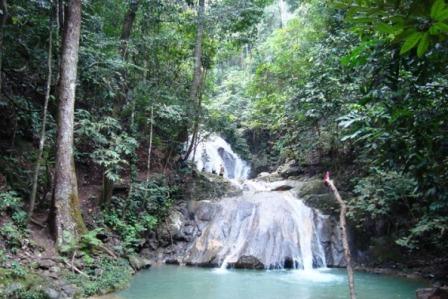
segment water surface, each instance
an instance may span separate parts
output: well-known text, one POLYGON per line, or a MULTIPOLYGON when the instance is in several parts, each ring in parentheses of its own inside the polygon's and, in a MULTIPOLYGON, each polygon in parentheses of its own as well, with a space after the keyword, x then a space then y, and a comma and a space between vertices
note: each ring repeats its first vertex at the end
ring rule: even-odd
MULTIPOLYGON (((348 293, 345 270, 341 269, 330 269, 307 271, 297 270, 285 271, 226 270, 170 266, 160 266, 138 273, 133 279, 129 288, 116 294, 121 298, 128 299, 284 299, 288 298, 307 299, 327 299, 348 298, 348 293)), ((355 277, 358 299, 413 299, 417 288, 426 286, 424 282, 415 280, 365 273, 356 273, 355 277)))

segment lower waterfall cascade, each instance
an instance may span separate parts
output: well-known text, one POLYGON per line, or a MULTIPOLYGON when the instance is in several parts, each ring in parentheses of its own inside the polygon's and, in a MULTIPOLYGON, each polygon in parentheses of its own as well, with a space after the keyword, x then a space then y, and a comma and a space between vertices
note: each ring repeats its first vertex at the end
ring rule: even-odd
MULTIPOLYGON (((201 234, 193 243, 185 258, 186 263, 192 265, 212 265, 224 269, 230 267, 240 268, 279 269, 288 268, 309 270, 325 267, 329 264, 339 266, 344 265, 343 253, 340 233, 336 221, 314 209, 307 206, 297 196, 295 189, 302 187, 300 181, 284 180, 269 182, 261 179, 245 180, 242 185, 243 193, 237 196, 224 198, 217 202, 205 202, 207 209, 211 210, 212 217, 202 225, 201 234), (272 191, 283 185, 287 185, 292 190, 282 191, 272 191)), ((205 161, 196 157, 194 161, 199 169, 210 167, 225 163, 227 178, 245 179, 250 170, 249 164, 238 157, 224 139, 216 135, 212 135, 207 139, 203 140, 198 146, 205 149, 209 160, 205 161), (233 155, 234 159, 224 159, 223 152, 233 155), (233 165, 239 165, 239 171, 235 172, 238 168, 233 165)))

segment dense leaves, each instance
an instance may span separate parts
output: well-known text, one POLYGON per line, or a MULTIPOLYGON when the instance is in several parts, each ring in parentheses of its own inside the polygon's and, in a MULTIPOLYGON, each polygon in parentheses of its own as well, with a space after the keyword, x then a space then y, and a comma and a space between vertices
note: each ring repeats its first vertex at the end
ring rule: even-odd
MULTIPOLYGON (((448 149, 446 116, 448 111, 447 92, 448 87, 446 62, 448 58, 447 5, 445 1, 348 1, 304 1, 298 5, 286 26, 271 25, 270 29, 261 30, 255 45, 245 56, 242 64, 236 66, 219 82, 218 97, 222 108, 219 118, 233 120, 244 129, 253 131, 268 130, 275 139, 272 146, 264 149, 268 152, 278 148, 282 160, 295 159, 304 165, 319 165, 340 173, 349 172, 351 177, 341 177, 355 195, 351 201, 351 220, 369 230, 372 223, 388 224, 390 229, 386 232, 401 245, 414 249, 446 248, 448 203, 447 164, 448 149)), ((266 24, 270 17, 266 9, 262 23, 266 24)))

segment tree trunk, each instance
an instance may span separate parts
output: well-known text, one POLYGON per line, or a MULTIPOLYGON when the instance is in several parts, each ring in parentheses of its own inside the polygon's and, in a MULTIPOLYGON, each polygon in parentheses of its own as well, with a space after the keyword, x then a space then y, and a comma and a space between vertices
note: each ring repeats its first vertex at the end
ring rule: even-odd
POLYGON ((28 214, 28 218, 31 219, 34 209, 36 197, 38 183, 39 171, 45 143, 46 133, 46 124, 47 118, 48 104, 50 96, 52 75, 52 25, 51 18, 50 16, 49 27, 49 35, 48 58, 48 74, 46 86, 46 91, 44 105, 42 120, 42 125, 39 143, 38 153, 34 172, 32 189, 30 199, 28 214))
POLYGON ((149 181, 150 174, 151 160, 152 145, 153 139, 153 127, 154 117, 153 110, 153 106, 151 106, 150 128, 149 144, 148 149, 147 165, 146 182, 147 184, 149 181))
POLYGON ((70 0, 69 2, 65 21, 60 72, 60 80, 58 90, 59 109, 58 114, 58 128, 56 146, 55 185, 52 201, 52 205, 49 220, 52 233, 56 241, 56 245, 60 248, 61 246, 79 238, 79 235, 86 231, 85 225, 81 214, 75 166, 73 154, 73 138, 74 116, 75 97, 78 57, 81 20, 81 0, 70 0))
POLYGON ((202 45, 204 29, 204 22, 205 0, 199 0, 197 19, 197 29, 195 45, 194 54, 194 66, 193 79, 191 88, 190 93, 191 105, 193 106, 194 116, 195 121, 193 125, 193 132, 191 142, 183 159, 184 161, 188 159, 193 149, 194 143, 198 132, 199 124, 197 120, 199 116, 199 93, 201 85, 202 77, 202 45))
POLYGON ((343 200, 333 182, 330 178, 329 172, 326 172, 324 179, 324 183, 329 186, 330 189, 334 195, 340 206, 340 223, 343 245, 344 249, 344 253, 347 265, 347 269, 350 297, 352 299, 356 299, 356 296, 354 282, 354 276, 351 259, 351 254, 348 240, 346 219, 347 207, 346 203, 343 200))
MULTIPOLYGON (((120 40, 121 43, 120 48, 120 53, 123 60, 127 60, 127 51, 128 45, 139 4, 139 0, 130 0, 129 7, 124 19, 120 40)), ((116 99, 113 105, 113 117, 118 118, 128 96, 127 75, 126 71, 122 73, 124 80, 119 83, 124 96, 119 95, 116 99)), ((104 173, 103 175, 102 204, 107 205, 111 202, 112 192, 114 182, 109 179, 104 173)), ((129 198, 132 194, 133 190, 133 181, 135 181, 136 175, 136 161, 134 152, 131 156, 129 163, 130 173, 130 186, 128 196, 129 198)), ((135 103, 133 103, 130 127, 131 136, 134 136, 133 132, 134 126, 135 103)))
POLYGON ((147 194, 147 190, 150 177, 151 161, 152 146, 153 140, 153 125, 154 121, 153 106, 151 106, 150 126, 150 130, 149 143, 147 157, 147 163, 146 180, 145 197, 146 199, 147 194))
POLYGON ((121 40, 121 54, 123 58, 127 58, 127 53, 128 43, 131 33, 139 3, 139 0, 131 0, 129 6, 129 8, 124 19, 121 36, 120 38, 121 40))
POLYGON ((110 204, 113 193, 113 181, 108 178, 107 177, 105 170, 103 173, 103 178, 102 182, 103 186, 102 187, 101 200, 101 204, 105 206, 107 206, 110 204))
POLYGON ((2 13, 1 17, 0 26, 0 75, 0 96, 1 96, 3 80, 2 79, 2 67, 3 47, 3 43, 4 27, 5 27, 8 15, 7 1, 5 0, 0 0, 0 9, 2 13))

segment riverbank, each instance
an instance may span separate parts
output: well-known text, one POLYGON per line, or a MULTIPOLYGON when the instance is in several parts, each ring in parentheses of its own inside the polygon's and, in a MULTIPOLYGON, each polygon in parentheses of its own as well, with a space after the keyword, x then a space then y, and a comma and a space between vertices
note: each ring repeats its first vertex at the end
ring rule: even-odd
MULTIPOLYGON (((138 251, 132 254, 119 253, 119 248, 123 248, 124 241, 110 230, 97 232, 94 237, 101 240, 102 248, 88 243, 89 250, 77 250, 74 254, 67 256, 59 256, 53 251, 54 246, 43 229, 36 225, 32 230, 32 238, 29 245, 5 256, 9 260, 18 262, 7 264, 8 271, 0 283, 4 286, 2 290, 4 298, 60 298, 71 298, 110 293, 127 287, 136 272, 156 264, 184 264, 186 250, 201 233, 206 224, 199 224, 203 220, 209 221, 214 217, 212 206, 220 202, 220 198, 237 195, 241 192, 232 184, 216 175, 196 173, 183 179, 183 198, 176 201, 164 223, 158 226, 154 234, 149 234, 138 251)), ((408 255, 409 264, 388 262, 384 264, 371 260, 371 263, 359 263, 355 267, 357 271, 392 276, 397 276, 415 279, 424 279, 431 282, 434 286, 446 285, 446 259, 427 256, 423 257, 408 255)), ((276 175, 262 175, 261 182, 269 182, 269 188, 277 190, 293 190, 307 203, 320 203, 322 210, 332 212, 331 200, 326 195, 319 178, 302 177, 298 184, 295 178, 289 178, 289 182, 276 175)), ((92 227, 100 227, 100 222, 91 222, 92 227)), ((89 219, 96 219, 95 215, 91 214, 89 219)))

